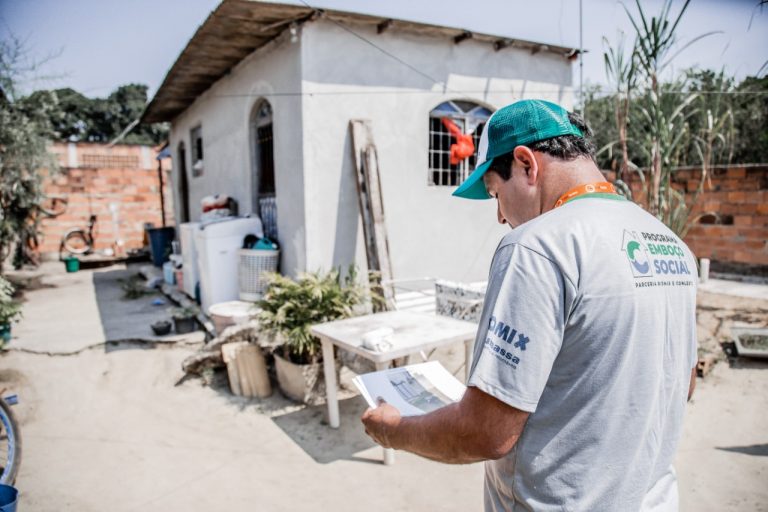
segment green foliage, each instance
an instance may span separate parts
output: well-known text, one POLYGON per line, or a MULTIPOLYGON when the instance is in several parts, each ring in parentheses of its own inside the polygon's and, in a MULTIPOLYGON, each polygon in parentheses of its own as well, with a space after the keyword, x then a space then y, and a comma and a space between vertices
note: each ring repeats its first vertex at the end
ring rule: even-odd
MULTIPOLYGON (((688 70, 672 80, 662 81, 661 75, 679 53, 695 42, 714 33, 703 34, 682 45, 677 42, 676 29, 690 2, 686 0, 677 15, 671 15, 672 0, 664 0, 658 16, 648 16, 637 0, 635 12, 625 9, 635 31, 635 42, 630 52, 625 51, 622 40, 604 52, 606 72, 612 86, 606 96, 599 87, 587 90, 585 115, 595 130, 599 166, 617 171, 621 187, 632 170, 640 177, 644 194, 644 206, 678 234, 684 236, 691 224, 698 217, 691 218, 690 211, 708 180, 710 169, 717 163, 728 163, 735 157, 745 157, 750 148, 759 147, 750 157, 755 161, 764 160, 768 132, 765 125, 766 99, 763 95, 738 95, 732 78, 721 72, 688 70), (679 166, 694 166, 702 168, 701 180, 692 195, 674 183, 674 174, 679 166)), ((765 88, 765 83, 755 85, 756 79, 747 79, 751 87, 765 88)))
POLYGON ((20 41, 11 39, 0 42, 0 263, 0 267, 9 253, 10 246, 16 245, 17 249, 14 264, 17 268, 24 264, 24 250, 28 240, 35 239, 39 231, 39 212, 43 199, 41 168, 46 168, 53 172, 56 168, 56 159, 46 150, 52 131, 49 118, 56 105, 53 95, 40 94, 33 98, 19 98, 17 87, 22 72, 25 68, 23 50, 20 41))
MULTIPOLYGON (((701 166, 705 160, 712 165, 726 165, 731 162, 744 163, 765 163, 768 158, 768 77, 761 78, 749 77, 737 84, 723 72, 690 69, 682 72, 676 81, 660 83, 660 89, 667 109, 693 95, 697 95, 684 110, 686 136, 680 142, 680 152, 671 160, 682 166, 701 166), (707 159, 707 149, 712 152, 707 159), (710 141, 713 147, 707 147, 710 141)), ((595 143, 598 148, 597 163, 603 169, 618 170, 621 165, 621 155, 615 111, 616 93, 594 85, 586 89, 584 114, 595 133, 595 143)), ((630 168, 646 168, 650 166, 649 152, 643 145, 648 127, 640 107, 649 101, 648 91, 637 87, 633 92, 630 114, 627 123, 630 168)))
POLYGON ((117 279, 123 291, 123 299, 132 300, 138 299, 146 295, 154 294, 155 292, 146 288, 144 280, 138 273, 126 279, 117 279))
POLYGON ((347 275, 342 281, 339 270, 335 269, 325 274, 320 272, 301 274, 295 281, 287 277, 274 273, 269 274, 267 289, 263 298, 258 304, 261 310, 258 317, 262 329, 269 333, 282 335, 285 339, 285 348, 288 356, 297 363, 317 362, 320 357, 320 341, 310 333, 309 328, 315 324, 353 316, 355 306, 362 303, 364 296, 364 290, 357 282, 357 272, 351 266, 347 275))
POLYGON ((688 162, 694 162, 703 166, 705 177, 712 165, 717 162, 724 163, 730 162, 733 156, 735 131, 734 126, 734 114, 732 93, 734 89, 734 80, 722 71, 718 73, 710 70, 689 70, 685 72, 686 80, 686 89, 697 95, 691 106, 695 113, 690 117, 688 124, 692 138, 686 158, 688 162))
MULTIPOLYGON (((50 113, 49 120, 57 140, 68 141, 99 142, 106 143, 111 142, 140 117, 148 101, 146 84, 127 84, 119 87, 106 98, 89 98, 70 88, 63 88, 50 91, 37 91, 28 96, 33 102, 39 95, 53 95, 57 101, 57 108, 50 113)), ((165 141, 168 135, 168 125, 163 123, 149 125, 140 124, 132 128, 119 142, 125 144, 157 145, 165 141)))
MULTIPOLYGON (((627 128, 628 130, 632 91, 635 87, 638 76, 637 69, 637 60, 633 54, 626 56, 623 33, 615 50, 609 46, 604 54, 604 63, 607 75, 612 82, 614 90, 614 110, 617 132, 621 153, 621 167, 618 173, 619 180, 628 180, 630 167, 627 128)), ((604 45, 608 41, 604 38, 604 45)))
POLYGON ((195 306, 191 306, 177 307, 171 309, 171 316, 178 319, 191 318, 196 317, 200 310, 195 306))
POLYGON ((8 324, 18 319, 21 315, 21 306, 17 301, 13 300, 14 286, 2 276, 0 276, 0 325, 8 324))
POLYGON ((735 140, 733 152, 733 160, 740 163, 765 163, 768 159, 768 75, 761 78, 749 77, 742 81, 735 89, 736 94, 732 96, 731 102, 734 113, 735 140))

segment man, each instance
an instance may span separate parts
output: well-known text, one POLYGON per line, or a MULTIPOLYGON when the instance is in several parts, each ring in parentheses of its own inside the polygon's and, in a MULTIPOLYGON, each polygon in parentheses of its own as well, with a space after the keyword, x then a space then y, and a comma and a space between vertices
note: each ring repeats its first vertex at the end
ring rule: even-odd
POLYGON ((696 263, 688 247, 659 220, 616 193, 595 165, 589 128, 577 117, 554 103, 526 99, 498 110, 489 118, 479 144, 477 168, 453 195, 473 199, 496 198, 498 220, 514 229, 503 238, 494 255, 466 393, 459 402, 419 417, 402 417, 393 406, 383 403, 362 415, 366 431, 381 446, 405 450, 448 464, 485 461, 485 510, 561 510, 588 511, 677 510, 677 483, 672 463, 679 438, 686 401, 694 390, 696 353, 695 323, 696 263))

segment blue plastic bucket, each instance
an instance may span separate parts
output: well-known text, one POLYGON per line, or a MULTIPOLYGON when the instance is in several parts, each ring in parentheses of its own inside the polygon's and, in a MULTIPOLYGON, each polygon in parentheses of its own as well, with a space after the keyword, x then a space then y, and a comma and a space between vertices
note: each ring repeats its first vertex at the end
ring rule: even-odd
POLYGON ((162 228, 152 228, 148 229, 148 233, 150 244, 150 248, 153 264, 157 267, 162 267, 163 263, 169 260, 169 256, 172 252, 172 246, 171 242, 175 239, 175 227, 164 227, 162 228))
POLYGON ((16 512, 18 496, 18 490, 12 486, 0 484, 0 512, 16 512))

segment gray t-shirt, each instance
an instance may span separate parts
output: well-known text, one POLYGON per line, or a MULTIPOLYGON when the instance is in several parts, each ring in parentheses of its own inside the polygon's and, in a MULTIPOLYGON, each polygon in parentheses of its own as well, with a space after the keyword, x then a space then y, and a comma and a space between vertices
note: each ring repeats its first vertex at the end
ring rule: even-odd
POLYGON ((513 451, 499 460, 486 462, 485 507, 487 511, 526 510, 621 511, 678 510, 677 485, 672 463, 680 436, 691 371, 696 361, 696 332, 695 305, 697 277, 695 260, 687 246, 662 223, 630 201, 589 196, 573 200, 516 228, 503 238, 494 256, 468 384, 516 408, 532 413, 513 451))

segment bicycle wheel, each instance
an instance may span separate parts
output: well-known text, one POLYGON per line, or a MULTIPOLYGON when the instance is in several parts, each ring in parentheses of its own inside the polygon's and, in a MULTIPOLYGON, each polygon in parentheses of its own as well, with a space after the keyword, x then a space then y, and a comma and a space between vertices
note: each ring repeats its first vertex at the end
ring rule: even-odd
POLYGON ((67 232, 64 236, 62 243, 65 250, 72 254, 85 254, 90 251, 91 247, 84 231, 79 229, 67 232))
POLYGON ((7 403, 0 397, 0 484, 13 485, 19 468, 21 457, 21 441, 19 429, 16 421, 7 403))

